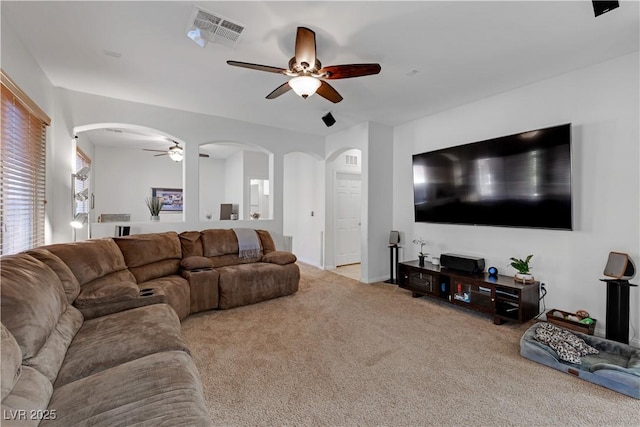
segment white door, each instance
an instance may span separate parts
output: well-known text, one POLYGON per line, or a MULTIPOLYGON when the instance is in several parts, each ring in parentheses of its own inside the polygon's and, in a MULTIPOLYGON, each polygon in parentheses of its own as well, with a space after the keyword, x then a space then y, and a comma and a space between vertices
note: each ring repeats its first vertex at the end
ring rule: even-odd
POLYGON ((361 176, 358 174, 342 173, 337 173, 335 185, 335 218, 336 266, 359 263, 361 259, 360 244, 361 200, 361 176))

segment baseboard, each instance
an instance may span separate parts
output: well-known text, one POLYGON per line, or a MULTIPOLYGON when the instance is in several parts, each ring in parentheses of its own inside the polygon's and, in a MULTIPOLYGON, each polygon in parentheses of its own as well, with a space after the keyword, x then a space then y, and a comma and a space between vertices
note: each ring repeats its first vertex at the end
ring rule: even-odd
POLYGON ((297 257, 297 260, 301 262, 312 266, 318 268, 322 269, 322 266, 316 261, 310 260, 305 258, 297 257))
POLYGON ((389 276, 387 275, 383 276, 379 276, 374 278, 369 278, 367 282, 364 283, 375 283, 384 282, 389 279, 389 276))

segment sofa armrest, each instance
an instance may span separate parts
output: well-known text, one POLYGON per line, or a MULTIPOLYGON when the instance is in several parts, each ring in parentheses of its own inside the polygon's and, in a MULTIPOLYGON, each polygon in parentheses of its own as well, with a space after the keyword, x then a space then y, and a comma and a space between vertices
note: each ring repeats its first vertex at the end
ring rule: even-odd
POLYGON ((100 282, 93 285, 84 286, 74 302, 74 306, 81 312, 86 320, 130 309, 153 304, 166 303, 167 299, 165 295, 157 294, 148 295, 150 294, 141 295, 139 287, 134 282, 100 282))
POLYGON ((275 251, 267 253, 263 256, 261 261, 266 263, 270 263, 274 264, 283 265, 294 263, 297 261, 297 257, 293 253, 282 251, 275 251))
POLYGON ((214 267, 214 264, 209 258, 201 256, 190 256, 181 260, 180 266, 183 271, 197 271, 210 269, 214 267))
POLYGON ((182 277, 188 281, 190 289, 190 313, 194 313, 218 308, 219 298, 219 272, 212 268, 199 268, 201 269, 182 270, 182 277))

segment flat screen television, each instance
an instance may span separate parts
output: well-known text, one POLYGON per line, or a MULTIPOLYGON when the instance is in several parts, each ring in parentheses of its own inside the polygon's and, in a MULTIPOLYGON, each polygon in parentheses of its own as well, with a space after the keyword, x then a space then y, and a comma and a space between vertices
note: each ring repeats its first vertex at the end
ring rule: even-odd
POLYGON ((571 151, 571 123, 413 155, 413 177, 415 221, 421 222, 572 230, 571 151))

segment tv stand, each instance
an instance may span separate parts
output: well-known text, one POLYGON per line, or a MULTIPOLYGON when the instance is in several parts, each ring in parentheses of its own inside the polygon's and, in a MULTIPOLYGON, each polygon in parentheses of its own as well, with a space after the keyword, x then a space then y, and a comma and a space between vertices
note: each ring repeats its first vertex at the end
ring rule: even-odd
POLYGON ((423 266, 419 265, 418 260, 399 263, 398 279, 400 287, 411 291, 413 297, 427 296, 442 300, 458 306, 488 314, 493 316, 494 324, 500 325, 505 321, 514 321, 523 323, 532 319, 539 314, 539 281, 532 284, 524 284, 516 282, 513 277, 504 275, 490 276, 486 273, 474 274, 468 274, 440 267, 428 262, 423 266))

